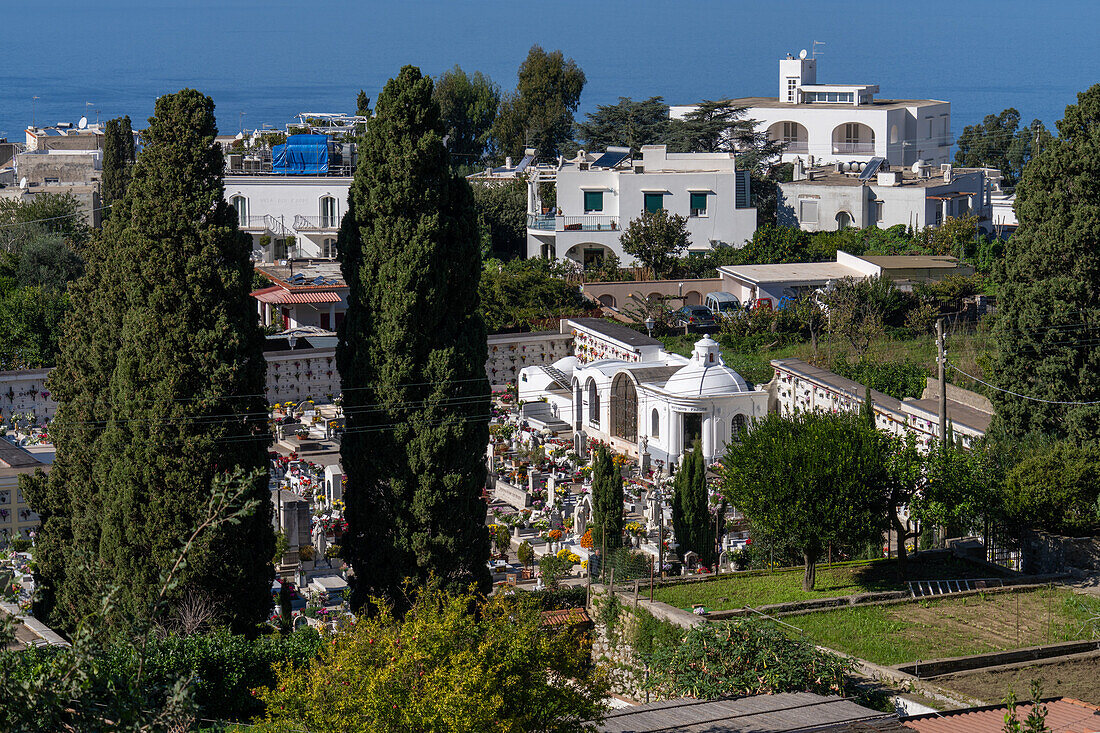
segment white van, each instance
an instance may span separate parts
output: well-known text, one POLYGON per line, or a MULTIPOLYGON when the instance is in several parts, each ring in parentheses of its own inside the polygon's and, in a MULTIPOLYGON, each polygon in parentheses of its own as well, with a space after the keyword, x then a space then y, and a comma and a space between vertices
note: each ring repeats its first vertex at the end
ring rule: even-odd
POLYGON ((721 291, 708 293, 703 304, 713 312, 716 316, 723 315, 727 315, 734 311, 741 310, 741 305, 737 297, 730 293, 721 291))

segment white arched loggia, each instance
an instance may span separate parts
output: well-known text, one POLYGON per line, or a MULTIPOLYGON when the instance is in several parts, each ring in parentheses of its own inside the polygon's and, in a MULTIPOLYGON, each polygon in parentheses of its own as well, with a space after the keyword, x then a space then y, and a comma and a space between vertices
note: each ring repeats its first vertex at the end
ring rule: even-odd
POLYGON ((872 128, 864 124, 856 122, 847 122, 839 124, 835 127, 832 134, 833 154, 840 155, 872 155, 875 151, 875 134, 872 128))

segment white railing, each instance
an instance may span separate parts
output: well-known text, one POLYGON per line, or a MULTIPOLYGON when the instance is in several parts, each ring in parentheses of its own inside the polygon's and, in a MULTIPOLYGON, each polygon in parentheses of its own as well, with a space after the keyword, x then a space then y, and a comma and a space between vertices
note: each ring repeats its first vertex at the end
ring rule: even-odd
POLYGON ((336 231, 339 227, 339 220, 333 216, 309 216, 295 215, 293 223, 294 230, 303 231, 336 231))
POLYGON ((607 215, 580 215, 576 216, 556 216, 556 231, 609 231, 618 229, 618 217, 607 215))
POLYGON ((872 142, 837 142, 833 141, 833 154, 874 154, 876 145, 872 142))

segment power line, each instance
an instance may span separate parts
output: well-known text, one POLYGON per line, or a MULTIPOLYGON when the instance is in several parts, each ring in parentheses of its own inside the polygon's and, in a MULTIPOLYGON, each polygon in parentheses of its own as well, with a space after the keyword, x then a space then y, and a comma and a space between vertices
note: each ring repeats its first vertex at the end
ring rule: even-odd
MULTIPOLYGON (((39 219, 18 222, 0 225, 0 229, 4 229, 57 220, 71 218, 79 216, 86 216, 84 211, 71 212, 72 213, 39 219)), ((93 213, 111 208, 114 204, 108 204, 103 206, 90 209, 93 213)))
POLYGON ((1010 390, 1001 388, 967 373, 957 367, 954 364, 948 363, 951 368, 963 375, 994 390, 1028 400, 1048 404, 1074 406, 1083 406, 1100 405, 1100 400, 1094 401, 1064 401, 1050 400, 1026 395, 1010 390))

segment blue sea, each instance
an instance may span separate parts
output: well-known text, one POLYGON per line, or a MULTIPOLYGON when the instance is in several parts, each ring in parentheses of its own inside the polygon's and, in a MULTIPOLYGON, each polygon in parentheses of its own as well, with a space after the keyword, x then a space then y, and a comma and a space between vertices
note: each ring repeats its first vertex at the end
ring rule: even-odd
POLYGON ((351 111, 360 87, 372 98, 403 64, 414 64, 433 76, 457 64, 468 71, 481 70, 506 89, 514 88, 517 68, 534 43, 574 58, 587 75, 580 113, 625 97, 663 96, 670 103, 777 93, 777 59, 818 42, 818 80, 823 83, 875 83, 884 98, 939 98, 953 103, 953 132, 1013 105, 1026 121, 1037 118, 1052 126, 1079 92, 1100 80, 1100 59, 1095 40, 1100 30, 1100 4, 1094 0, 970 0, 926 0, 904 3, 893 0, 817 0, 630 2, 492 0, 316 3, 278 0, 52 0, 46 4, 0 1, 0 27, 5 28, 5 52, 0 67, 0 136, 21 141, 26 125, 130 115, 142 127, 158 95, 185 87, 196 88, 214 97, 221 131, 282 125, 303 111, 351 111))

